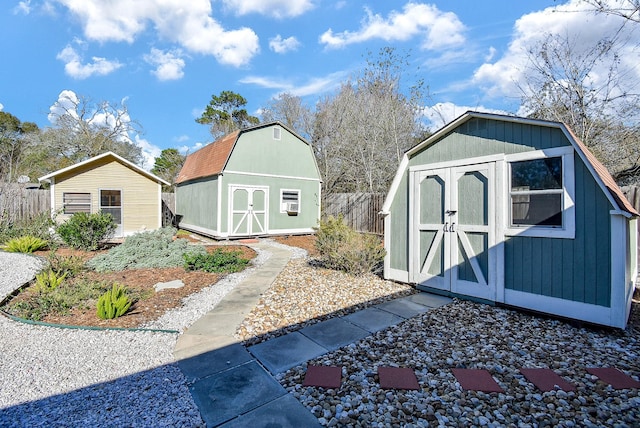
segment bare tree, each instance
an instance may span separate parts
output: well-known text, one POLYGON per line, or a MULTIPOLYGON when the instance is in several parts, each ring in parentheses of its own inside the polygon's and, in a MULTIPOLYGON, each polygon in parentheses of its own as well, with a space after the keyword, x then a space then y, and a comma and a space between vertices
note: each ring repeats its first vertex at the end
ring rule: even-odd
POLYGON ((635 71, 626 67, 621 60, 622 48, 626 46, 619 34, 609 38, 603 38, 594 46, 582 47, 578 41, 567 36, 549 35, 541 42, 529 49, 524 83, 520 85, 522 104, 532 117, 566 123, 606 166, 618 181, 629 178, 640 165, 640 141, 638 130, 640 115, 640 95, 636 81, 632 77, 635 71))
POLYGON ((126 104, 122 103, 113 103, 105 101, 95 103, 86 97, 79 97, 71 91, 65 91, 51 108, 49 120, 55 125, 42 134, 43 139, 59 157, 66 159, 73 163, 84 160, 108 151, 112 151, 134 163, 139 164, 143 161, 141 148, 133 143, 130 135, 141 133, 142 129, 139 123, 131 119, 126 104))
POLYGON ((583 0, 583 2, 592 6, 594 11, 598 13, 602 13, 621 17, 627 20, 640 23, 640 0, 623 0, 615 2, 611 2, 610 0, 583 0))
POLYGON ((409 97, 403 94, 401 84, 403 73, 408 64, 406 58, 398 56, 392 48, 384 48, 374 60, 369 59, 366 67, 354 81, 345 83, 333 98, 328 97, 318 103, 316 115, 313 142, 325 185, 325 193, 340 192, 386 192, 403 154, 413 143, 422 130, 419 114, 418 101, 422 98, 421 82, 409 89, 409 97))
POLYGON ((262 108, 262 122, 268 122, 279 121, 296 132, 304 138, 309 139, 313 132, 313 114, 310 108, 304 104, 301 98, 285 92, 280 94, 269 102, 266 106, 262 108))

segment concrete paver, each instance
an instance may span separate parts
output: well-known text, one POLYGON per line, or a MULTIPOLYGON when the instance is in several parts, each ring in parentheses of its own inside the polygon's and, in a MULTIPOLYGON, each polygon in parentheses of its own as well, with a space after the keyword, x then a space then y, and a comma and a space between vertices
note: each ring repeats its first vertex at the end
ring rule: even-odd
POLYGON ((249 347, 248 351, 252 353, 271 373, 275 374, 280 373, 288 369, 328 352, 329 350, 308 338, 299 332, 294 332, 249 347))
POLYGON ((274 428, 281 427, 312 428, 321 426, 316 418, 305 408, 301 407, 299 402, 292 395, 285 395, 237 418, 220 426, 223 428, 244 428, 248 427, 257 428, 274 428))
POLYGON ((311 325, 300 330, 300 333, 330 351, 334 350, 361 339, 369 335, 370 332, 340 318, 334 318, 311 325))
POLYGON ((416 316, 428 311, 431 308, 412 301, 405 297, 389 301, 379 304, 374 307, 394 314, 403 318, 408 319, 416 316))
POLYGON ((373 333, 397 324, 405 320, 404 318, 383 310, 372 307, 344 316, 344 319, 372 333, 373 333))
POLYGON ((207 426, 217 426, 232 419, 237 416, 248 412, 287 394, 286 390, 254 360, 225 371, 203 378, 195 382, 190 388, 195 401, 207 426))
POLYGON ((291 333, 245 348, 234 336, 235 330, 258 302, 262 293, 268 289, 290 259, 291 251, 261 242, 248 244, 256 249, 269 251, 271 255, 265 263, 251 272, 211 311, 194 323, 179 337, 173 354, 190 384, 190 391, 208 427, 312 427, 319 426, 317 419, 279 384, 269 372, 276 374, 365 337, 373 333, 450 302, 449 298, 421 293, 387 302, 343 317, 330 319, 291 333))

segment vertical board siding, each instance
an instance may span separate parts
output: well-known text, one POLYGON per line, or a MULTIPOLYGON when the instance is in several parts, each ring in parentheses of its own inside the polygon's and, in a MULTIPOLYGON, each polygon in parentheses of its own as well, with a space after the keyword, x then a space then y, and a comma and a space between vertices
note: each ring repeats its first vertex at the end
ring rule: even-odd
MULTIPOLYGON (((520 291, 609 307, 611 303, 610 298, 611 251, 609 210, 610 204, 578 155, 574 156, 576 191, 576 234, 575 239, 554 239, 511 236, 506 238, 504 255, 505 259, 505 288, 520 291)), ((571 145, 559 128, 524 124, 506 121, 493 121, 480 118, 472 118, 413 156, 409 161, 409 166, 425 166, 441 162, 463 160, 467 158, 501 154, 506 155, 571 145)), ((403 235, 411 233, 406 208, 409 204, 403 191, 398 191, 391 208, 393 230, 392 239, 391 268, 407 270, 407 265, 401 261, 408 258, 409 250, 403 235)), ((640 191, 631 191, 635 207, 640 205, 640 191)), ((408 186, 408 180, 404 180, 400 187, 408 186)))
POLYGON ((515 236, 508 239, 505 248, 505 257, 507 274, 505 278, 505 287, 509 289, 608 307, 610 306, 610 274, 611 270, 610 251, 610 239, 609 202, 599 190, 595 181, 577 155, 575 160, 576 180, 576 239, 557 239, 522 237, 515 236))
POLYGON ((187 184, 179 184, 176 189, 176 215, 181 216, 180 221, 185 224, 194 225, 215 231, 217 227, 217 183, 218 177, 211 177, 194 181, 187 184))

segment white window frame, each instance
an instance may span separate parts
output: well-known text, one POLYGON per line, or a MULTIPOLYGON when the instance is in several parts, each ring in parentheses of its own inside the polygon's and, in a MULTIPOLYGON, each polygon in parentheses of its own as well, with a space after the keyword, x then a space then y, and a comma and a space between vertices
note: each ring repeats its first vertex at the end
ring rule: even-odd
POLYGON ((91 211, 92 205, 92 197, 90 192, 63 192, 62 196, 63 212, 64 215, 72 215, 77 212, 85 212, 91 214, 92 210, 91 211), (80 202, 82 203, 74 202, 69 203, 65 201, 67 195, 88 195, 88 202, 80 202), (88 210, 84 211, 76 211, 72 213, 67 212, 67 206, 71 206, 78 207, 86 206, 88 210))
POLYGON ((297 200, 298 208, 297 213, 301 213, 301 190, 299 189, 280 189, 280 213, 286 213, 288 212, 286 208, 286 203, 290 201, 284 201, 284 193, 296 193, 297 195, 297 200))
POLYGON ((572 146, 548 149, 514 154, 505 156, 508 168, 505 168, 506 198, 504 217, 505 221, 505 235, 515 236, 575 239, 575 184, 574 151, 572 146), (563 187, 561 191, 562 197, 562 227, 538 225, 512 225, 511 220, 512 213, 511 198, 511 163, 516 162, 542 159, 561 156, 562 162, 562 181, 563 187))
POLYGON ((273 127, 273 139, 278 141, 281 140, 282 129, 278 126, 274 126, 276 127, 273 127))

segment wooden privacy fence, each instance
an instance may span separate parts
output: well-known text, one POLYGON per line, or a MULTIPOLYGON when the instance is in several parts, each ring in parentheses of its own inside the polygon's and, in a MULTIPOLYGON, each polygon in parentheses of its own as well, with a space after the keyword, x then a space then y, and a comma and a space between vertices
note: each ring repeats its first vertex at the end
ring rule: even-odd
POLYGON ((636 210, 640 212, 640 186, 636 185, 631 185, 629 186, 625 186, 621 188, 622 191, 626 197, 636 210))
POLYGON ((10 223, 30 219, 44 212, 49 212, 51 208, 50 195, 49 190, 33 189, 28 189, 19 185, 5 185, 0 185, 0 221, 10 223))
POLYGON ((324 219, 330 216, 336 217, 342 213, 345 223, 357 231, 377 234, 381 236, 384 232, 383 224, 384 225, 383 217, 379 215, 385 198, 385 194, 379 193, 336 193, 323 196, 322 215, 324 219))

